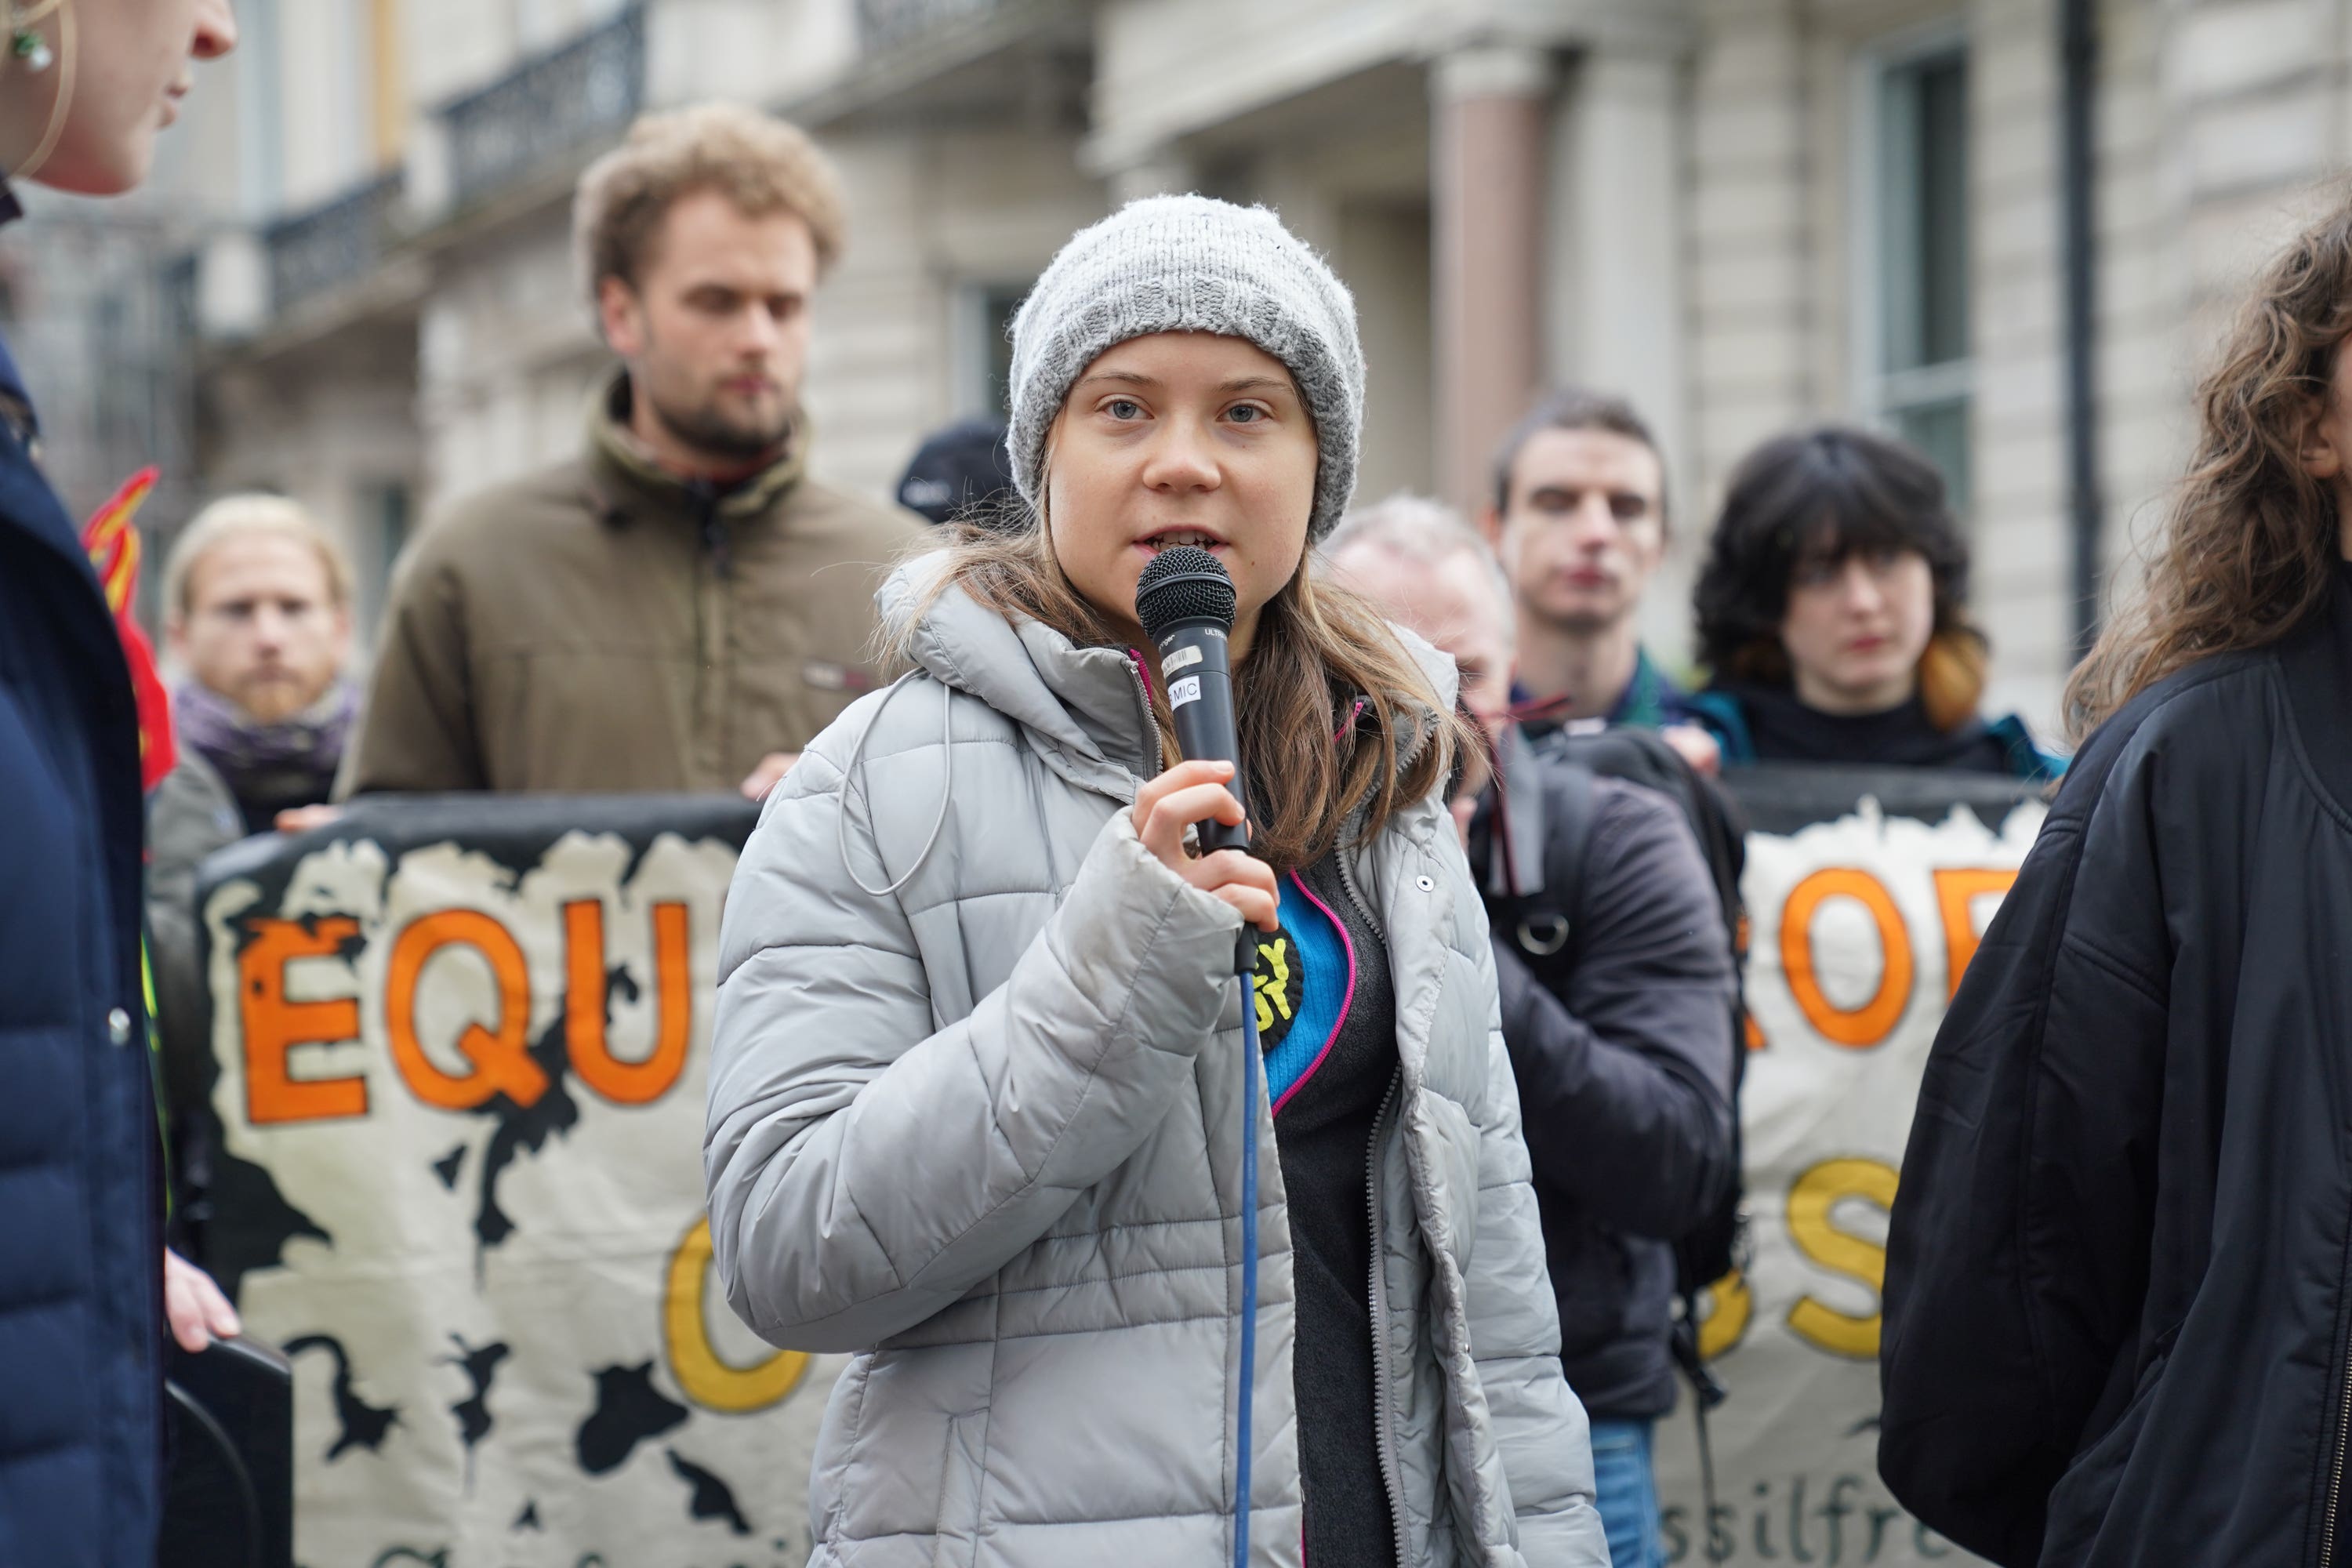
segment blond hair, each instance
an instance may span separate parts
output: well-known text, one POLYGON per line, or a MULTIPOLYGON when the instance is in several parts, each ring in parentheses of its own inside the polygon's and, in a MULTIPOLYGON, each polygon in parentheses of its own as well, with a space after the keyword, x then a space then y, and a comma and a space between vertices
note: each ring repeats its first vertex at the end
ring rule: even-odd
POLYGON ((1344 552, 1360 546, 1381 551, 1397 559, 1423 567, 1440 567, 1457 555, 1470 557, 1492 589, 1499 610, 1496 622, 1507 643, 1516 643, 1516 599, 1510 580, 1489 542, 1454 509, 1433 499, 1402 490, 1375 504, 1349 511, 1317 550, 1327 577, 1344 552))
POLYGON ((353 597, 352 571, 341 549, 301 505, 283 496, 264 492, 247 492, 225 496, 203 509, 174 540, 164 566, 164 601, 170 617, 182 620, 193 610, 194 570, 205 552, 230 538, 268 536, 293 539, 310 547, 319 558, 335 607, 348 609, 353 597))
POLYGON ((574 248, 583 284, 593 303, 606 277, 634 286, 665 216, 680 196, 701 190, 717 190, 747 217, 792 213, 807 223, 814 241, 821 275, 831 268, 843 248, 846 224, 837 173, 810 138, 793 125, 740 104, 710 103, 639 117, 621 145, 598 159, 583 173, 576 190, 573 216, 574 248))

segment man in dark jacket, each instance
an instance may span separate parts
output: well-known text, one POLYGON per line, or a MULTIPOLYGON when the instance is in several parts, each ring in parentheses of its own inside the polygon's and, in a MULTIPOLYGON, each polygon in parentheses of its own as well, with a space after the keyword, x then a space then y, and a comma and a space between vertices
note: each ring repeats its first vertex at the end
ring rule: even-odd
POLYGON ((1567 923, 1509 921, 1493 932, 1505 1037, 1515 1068, 1570 1382, 1591 1416, 1599 1505, 1618 1568, 1650 1568, 1664 1563, 1650 1453, 1652 1425, 1674 1406, 1672 1240, 1709 1215, 1732 1177, 1733 962, 1717 894, 1689 826, 1674 803, 1650 790, 1582 772, 1516 742, 1508 723, 1510 594, 1495 557, 1469 526, 1436 504, 1401 497, 1349 518, 1328 546, 1331 571, 1458 661, 1465 706, 1501 744, 1499 778, 1467 779, 1460 810, 1473 862, 1495 903, 1542 898, 1570 912, 1567 923), (1529 964, 1573 950, 1564 985, 1546 986, 1529 964), (1580 844, 1560 842, 1571 821, 1582 824, 1580 844))
MULTIPOLYGON (((177 1260, 163 1264, 156 1117, 146 1041, 140 952, 142 813, 138 718, 124 650, 78 531, 37 467, 38 429, 23 377, 0 344, 0 1059, 7 1075, 0 1100, 0 1564, 44 1568, 149 1568, 154 1560, 162 1456, 160 1367, 167 1296, 174 1323, 189 1311, 200 1276, 177 1260)), ((190 61, 226 53, 236 37, 224 0, 188 0, 166 6, 80 7, 25 24, 0 60, 0 172, 29 164, 48 184, 94 195, 123 191, 144 175, 155 130, 170 121, 190 61), (76 95, 60 49, 76 47, 103 66, 76 95)), ((215 1291, 188 1316, 191 1342, 203 1343, 208 1305, 227 1312, 215 1291)), ((0 224, 19 211, 0 180, 0 224)))

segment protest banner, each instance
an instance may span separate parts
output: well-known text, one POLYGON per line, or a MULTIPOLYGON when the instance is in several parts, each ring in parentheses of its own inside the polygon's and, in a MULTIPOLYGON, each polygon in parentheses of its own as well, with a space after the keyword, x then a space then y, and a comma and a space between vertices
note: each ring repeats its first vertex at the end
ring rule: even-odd
MULTIPOLYGON (((773 1352, 733 1321, 710 1270, 699 1159, 719 913, 753 808, 715 798, 470 798, 363 801, 333 827, 294 840, 253 839, 209 863, 200 892, 217 1072, 210 1100, 222 1126, 207 1252, 256 1334, 283 1345, 296 1368, 296 1561, 311 1568, 798 1568, 809 1551, 808 1455, 839 1360, 773 1352)), ((1710 1521, 1701 1502, 1689 1399, 1659 1431, 1659 1489, 1672 1561, 1885 1567, 1971 1561, 1903 1513, 1875 1477, 1876 1352, 1885 1223, 1924 1061, 1953 986, 2044 815, 2032 793, 1995 778, 1771 767, 1734 775, 1751 823, 1747 875, 1750 1039, 1744 1101, 1750 1266, 1714 1293, 1702 1342, 1731 1397, 1709 1419, 1718 1508, 1710 1521)))
POLYGON ((1743 893, 1749 924, 1745 991, 1751 1021, 1743 1106, 1749 1260, 1744 1271, 1710 1291, 1700 1342, 1729 1397, 1706 1420, 1715 1472, 1715 1517, 1705 1508, 1689 1392, 1657 1436, 1658 1480, 1668 1559, 1675 1563, 1811 1564, 1820 1568, 1904 1568, 1978 1561, 1907 1516, 1876 1477, 1879 1331, 1886 1224, 1926 1059, 1954 987, 2046 815, 2036 790, 1994 777, 1887 770, 1769 767, 1734 772, 1727 781, 1750 817, 1743 893))
POLYGON ((292 840, 253 839, 209 863, 200 894, 217 1073, 210 1101, 222 1127, 205 1250, 253 1333, 283 1347, 295 1371, 296 1562, 310 1568, 800 1568, 810 1550, 806 1504, 810 1449, 838 1360, 774 1352, 733 1320, 712 1271, 699 1161, 719 919, 730 876, 755 812, 740 800, 469 797, 364 801, 331 829, 292 840))

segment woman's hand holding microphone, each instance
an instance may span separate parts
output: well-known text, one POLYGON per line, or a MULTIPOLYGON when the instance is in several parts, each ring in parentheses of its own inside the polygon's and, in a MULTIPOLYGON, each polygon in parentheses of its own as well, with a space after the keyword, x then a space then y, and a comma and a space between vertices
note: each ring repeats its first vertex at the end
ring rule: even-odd
POLYGON ((1189 852, 1183 841, 1188 826, 1211 819, 1231 826, 1240 826, 1245 818, 1241 804, 1227 786, 1234 774, 1234 764, 1220 761, 1192 761, 1171 768, 1141 785, 1132 808, 1132 822, 1145 848, 1190 884, 1233 906, 1247 923, 1267 931, 1277 930, 1277 885, 1272 867, 1242 850, 1225 849, 1197 857, 1189 852))

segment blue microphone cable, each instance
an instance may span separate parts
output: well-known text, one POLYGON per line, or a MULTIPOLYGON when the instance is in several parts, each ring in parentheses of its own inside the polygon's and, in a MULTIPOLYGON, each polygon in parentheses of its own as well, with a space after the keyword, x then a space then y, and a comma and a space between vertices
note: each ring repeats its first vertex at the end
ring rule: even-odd
POLYGON ((1233 1554, 1234 1568, 1249 1568, 1250 1520, 1253 1458, 1253 1420, 1258 1263, 1258 1182, 1256 1125, 1262 1068, 1255 981, 1258 932, 1245 922, 1241 932, 1238 962, 1242 984, 1242 1039, 1244 1068, 1241 1183, 1242 1230, 1242 1314, 1237 1425, 1238 1454, 1233 1554))

